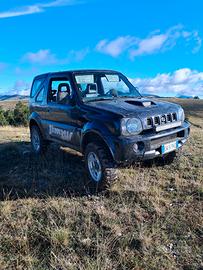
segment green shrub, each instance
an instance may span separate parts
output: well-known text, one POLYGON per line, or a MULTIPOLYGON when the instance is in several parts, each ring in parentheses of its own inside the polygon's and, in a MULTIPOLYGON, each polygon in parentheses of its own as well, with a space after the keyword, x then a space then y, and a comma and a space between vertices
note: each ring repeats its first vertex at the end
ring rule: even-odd
POLYGON ((0 106, 0 126, 10 125, 17 126, 28 126, 28 122, 29 110, 27 106, 20 101, 16 104, 14 110, 3 110, 0 106))
POLYGON ((2 108, 1 106, 0 109, 0 126, 4 126, 8 124, 7 119, 5 117, 4 113, 5 113, 3 109, 2 108))
POLYGON ((5 111, 4 112, 4 116, 6 120, 8 125, 15 125, 14 115, 14 111, 12 110, 7 110, 5 111))
POLYGON ((13 114, 14 118, 13 117, 14 121, 14 125, 17 126, 21 125, 26 126, 28 126, 28 122, 29 110, 27 106, 20 101, 16 104, 13 114))

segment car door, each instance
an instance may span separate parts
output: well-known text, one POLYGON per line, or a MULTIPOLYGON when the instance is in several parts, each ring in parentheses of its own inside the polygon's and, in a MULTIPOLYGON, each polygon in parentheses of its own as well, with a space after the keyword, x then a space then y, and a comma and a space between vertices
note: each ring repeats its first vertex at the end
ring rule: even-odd
POLYGON ((77 117, 75 117, 77 109, 74 100, 75 96, 74 94, 74 90, 68 75, 63 75, 59 76, 53 76, 49 79, 47 95, 46 125, 47 127, 46 131, 48 139, 58 142, 63 145, 68 146, 77 150, 79 150, 80 146, 80 138, 81 130, 78 124, 77 117))
POLYGON ((46 103, 44 102, 45 98, 45 83, 46 79, 44 76, 40 76, 35 79, 33 83, 30 95, 29 104, 30 113, 31 113, 35 112, 38 118, 43 120, 45 116, 45 111, 46 103))

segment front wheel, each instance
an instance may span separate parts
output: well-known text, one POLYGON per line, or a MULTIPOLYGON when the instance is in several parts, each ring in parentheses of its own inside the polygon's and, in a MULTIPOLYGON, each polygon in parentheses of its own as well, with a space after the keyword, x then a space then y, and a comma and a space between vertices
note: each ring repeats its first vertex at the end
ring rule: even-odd
POLYGON ((107 187, 113 183, 117 178, 117 172, 116 165, 111 156, 111 155, 105 145, 101 144, 91 143, 89 143, 86 148, 85 151, 85 164, 88 176, 87 186, 97 192, 98 191, 107 187))
POLYGON ((39 128, 37 127, 39 126, 34 125, 32 127, 31 125, 30 131, 31 143, 32 149, 35 154, 41 154, 45 152, 47 147, 47 143, 46 142, 43 138, 39 128))

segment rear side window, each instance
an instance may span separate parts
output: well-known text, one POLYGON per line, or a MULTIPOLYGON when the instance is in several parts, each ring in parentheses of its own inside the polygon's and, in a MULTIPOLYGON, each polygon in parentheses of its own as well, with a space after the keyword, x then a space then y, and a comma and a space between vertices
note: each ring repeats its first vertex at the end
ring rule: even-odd
POLYGON ((39 79, 35 79, 33 84, 32 87, 30 96, 33 97, 35 96, 41 86, 44 79, 45 78, 41 78, 39 79))

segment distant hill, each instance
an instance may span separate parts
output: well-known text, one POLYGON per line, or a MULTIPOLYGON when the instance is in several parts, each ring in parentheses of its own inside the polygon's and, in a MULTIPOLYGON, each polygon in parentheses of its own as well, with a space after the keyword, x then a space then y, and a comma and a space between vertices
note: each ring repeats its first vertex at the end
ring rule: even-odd
POLYGON ((25 100, 29 98, 29 96, 20 95, 14 94, 16 95, 0 95, 0 101, 6 101, 21 100, 25 100))
MULTIPOLYGON (((13 101, 24 100, 28 100, 29 98, 29 96, 24 95, 20 95, 17 94, 13 95, 0 95, 0 101, 13 101)), ((145 97, 157 98, 161 98, 160 96, 146 93, 141 93, 142 96, 145 97)), ((178 95, 180 96, 176 96, 176 98, 185 99, 194 99, 194 97, 192 96, 182 95, 178 95)))
POLYGON ((145 97, 159 98, 160 98, 160 96, 152 94, 145 93, 141 93, 142 96, 145 97))
MULTIPOLYGON (((20 95, 14 94, 16 95, 0 95, 0 101, 12 101, 21 100, 25 100, 29 99, 29 96, 20 95)), ((160 96, 151 94, 149 94, 145 93, 141 95, 144 97, 149 97, 156 98, 160 98, 160 96)))
POLYGON ((184 95, 175 96, 178 98, 187 99, 193 99, 195 97, 191 96, 184 95))

